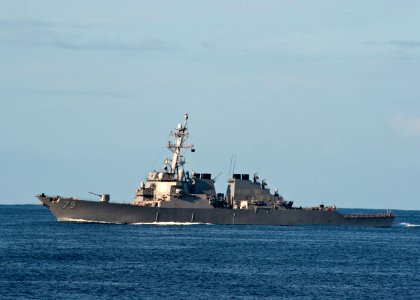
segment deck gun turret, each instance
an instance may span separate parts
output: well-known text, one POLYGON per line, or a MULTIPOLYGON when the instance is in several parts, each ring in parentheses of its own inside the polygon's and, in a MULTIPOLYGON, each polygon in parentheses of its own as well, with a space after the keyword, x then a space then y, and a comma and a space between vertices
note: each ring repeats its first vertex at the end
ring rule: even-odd
POLYGON ((91 192, 88 193, 98 196, 99 198, 100 196, 100 202, 103 202, 108 203, 110 200, 110 195, 108 194, 98 194, 91 192))

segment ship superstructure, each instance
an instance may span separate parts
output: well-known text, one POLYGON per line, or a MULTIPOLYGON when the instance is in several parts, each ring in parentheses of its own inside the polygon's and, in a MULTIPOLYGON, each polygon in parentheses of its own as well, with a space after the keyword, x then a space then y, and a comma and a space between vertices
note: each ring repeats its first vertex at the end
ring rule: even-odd
POLYGON ((136 191, 135 198, 132 203, 133 205, 153 207, 171 207, 184 208, 189 207, 198 208, 202 208, 206 207, 215 200, 216 194, 214 184, 210 174, 200 174, 193 172, 184 171, 185 159, 183 155, 183 151, 188 150, 195 152, 193 144, 186 144, 189 134, 187 126, 188 120, 188 114, 185 114, 185 119, 184 124, 178 124, 176 130, 169 133, 175 138, 175 142, 168 142, 167 147, 173 154, 172 160, 165 159, 163 168, 159 172, 154 170, 148 174, 146 183, 141 182, 139 187, 136 191))

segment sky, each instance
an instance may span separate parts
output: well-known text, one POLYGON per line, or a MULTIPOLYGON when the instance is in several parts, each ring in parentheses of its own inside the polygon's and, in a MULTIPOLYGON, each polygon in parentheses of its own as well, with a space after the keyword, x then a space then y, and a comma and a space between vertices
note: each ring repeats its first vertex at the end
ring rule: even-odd
POLYGON ((322 1, 318 0, 288 1, 228 1, 137 1, 61 1, 0 1, 0 204, 36 204, 35 194, 65 195, 94 200, 88 192, 109 193, 113 201, 130 202, 137 187, 149 171, 162 169, 164 158, 171 156, 165 146, 171 137, 167 134, 183 121, 184 113, 189 113, 190 140, 198 151, 186 155, 188 169, 201 173, 222 173, 215 184, 219 192, 225 193, 232 155, 236 156, 235 173, 255 173, 297 206, 335 205, 343 208, 420 209, 420 10, 420 1, 322 1))

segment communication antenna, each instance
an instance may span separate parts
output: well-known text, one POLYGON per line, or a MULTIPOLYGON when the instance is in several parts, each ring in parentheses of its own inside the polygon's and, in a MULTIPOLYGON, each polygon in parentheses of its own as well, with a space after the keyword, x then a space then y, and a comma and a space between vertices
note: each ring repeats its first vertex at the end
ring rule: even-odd
POLYGON ((234 175, 235 171, 237 158, 236 159, 236 155, 235 153, 234 158, 233 173, 234 175))
POLYGON ((228 175, 231 176, 232 165, 233 161, 233 154, 232 154, 230 162, 230 166, 228 175))

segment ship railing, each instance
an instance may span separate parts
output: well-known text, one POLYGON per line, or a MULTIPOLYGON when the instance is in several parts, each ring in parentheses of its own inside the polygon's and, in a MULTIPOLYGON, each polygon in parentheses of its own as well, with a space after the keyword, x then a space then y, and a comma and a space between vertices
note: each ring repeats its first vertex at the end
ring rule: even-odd
POLYGON ((361 219, 378 218, 392 218, 395 216, 391 213, 381 213, 379 214, 344 214, 343 217, 347 219, 361 219))

